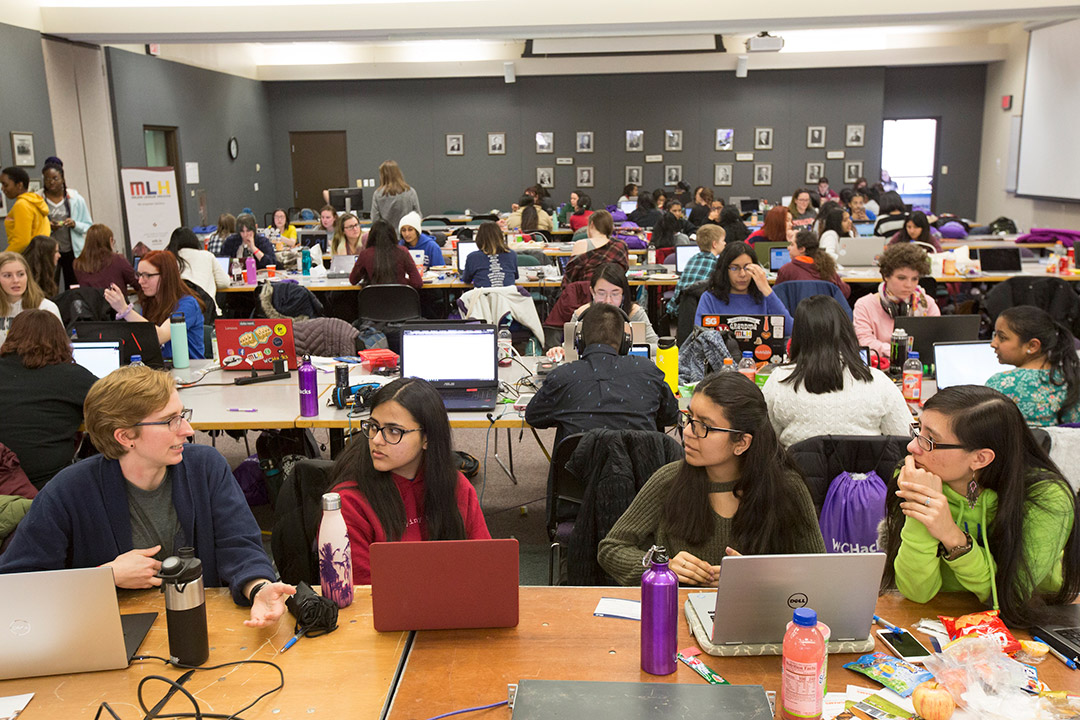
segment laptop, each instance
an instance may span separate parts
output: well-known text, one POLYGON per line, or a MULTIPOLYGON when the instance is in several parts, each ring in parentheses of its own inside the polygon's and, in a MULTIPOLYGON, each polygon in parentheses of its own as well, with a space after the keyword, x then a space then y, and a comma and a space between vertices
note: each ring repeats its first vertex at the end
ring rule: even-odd
POLYGON ((1022 268, 1021 250, 1017 247, 1006 247, 1002 248, 974 248, 970 250, 971 257, 979 260, 982 273, 1015 272, 1021 272, 1022 268))
POLYGON ((86 340, 72 340, 72 347, 74 362, 83 367, 99 378, 104 377, 121 366, 121 342, 113 340, 100 341, 86 340))
POLYGON ((327 278, 334 279, 348 278, 358 258, 356 255, 334 255, 331 259, 331 263, 327 273, 327 278))
POLYGON ((130 364, 132 355, 140 355, 144 364, 156 369, 165 369, 166 365, 158 339, 156 327, 151 322, 128 322, 122 321, 79 321, 75 323, 76 338, 80 340, 119 341, 121 349, 121 361, 124 366, 130 364))
MULTIPOLYGON (((580 321, 567 321, 563 327, 563 341, 564 357, 566 362, 571 362, 579 359, 579 354, 575 345, 574 338, 580 321)), ((631 345, 647 344, 646 334, 647 332, 646 323, 641 321, 630 321, 631 339, 631 345)))
POLYGON ((497 326, 488 324, 464 323, 443 323, 437 325, 419 324, 403 326, 401 340, 401 377, 419 377, 432 383, 439 392, 448 411, 494 411, 498 397, 498 369, 497 326))
POLYGON ((854 228, 857 234, 861 237, 873 237, 874 233, 875 221, 864 221, 860 222, 853 222, 854 228))
POLYGON ((371 590, 373 623, 377 631, 388 631, 512 627, 519 623, 519 544, 513 538, 414 542, 375 542, 370 545, 371 590))
MULTIPOLYGON (((739 203, 740 213, 754 213, 759 211, 760 207, 760 200, 753 198, 740 198, 739 203)), ((731 199, 733 205, 734 198, 731 199)))
POLYGON ((674 254, 676 272, 680 274, 684 272, 687 265, 691 258, 698 254, 701 250, 695 245, 686 245, 684 246, 676 246, 674 254))
POLYGON ((756 257, 756 263, 765 268, 769 268, 771 253, 774 248, 781 248, 787 250, 788 246, 787 242, 777 242, 761 240, 753 244, 756 257))
POLYGON ((770 249, 769 260, 769 268, 771 272, 776 272, 784 265, 790 262, 790 252, 788 248, 774 247, 770 249))
POLYGON ((619 203, 619 207, 622 212, 628 215, 636 210, 638 204, 636 199, 632 200, 626 200, 619 203))
POLYGON ((738 344, 740 352, 750 351, 755 361, 759 363, 771 362, 776 363, 782 362, 787 356, 787 337, 790 333, 790 328, 786 327, 786 318, 782 315, 703 315, 701 321, 702 327, 719 329, 729 332, 738 344))
POLYGON ((0 646, 0 680, 126 668, 157 617, 157 612, 120 615, 111 567, 97 567, 0 575, 0 626, 6 630, 0 646))
POLYGON ((859 237, 855 238, 847 237, 839 238, 837 251, 838 255, 837 259, 840 264, 846 267, 876 267, 879 256, 883 253, 884 243, 880 238, 874 239, 859 237))
MULTIPOLYGON (((459 274, 463 274, 465 270, 467 258, 474 252, 478 251, 478 246, 476 242, 466 241, 459 241, 457 245, 456 256, 456 264, 459 274)), ((424 251, 418 251, 422 253, 424 251)))
POLYGON ((270 319, 216 319, 215 324, 217 352, 223 370, 258 370, 273 369, 275 360, 285 359, 288 369, 296 370, 298 365, 291 317, 270 319))
POLYGON ((231 277, 231 257, 215 257, 215 259, 221 267, 226 276, 231 277))
POLYGON ((300 247, 319 247, 324 254, 327 250, 328 243, 330 238, 325 230, 320 227, 315 229, 298 229, 297 233, 298 243, 300 247))
POLYGON ((1080 665, 1080 604, 1048 606, 1040 608, 1036 611, 1036 622, 1032 630, 1032 634, 1047 642, 1056 650, 1066 657, 1075 661, 1080 665))
POLYGON ((908 316, 895 318, 893 327, 904 329, 912 339, 912 350, 919 352, 920 358, 925 365, 929 358, 933 357, 934 345, 939 343, 965 341, 974 341, 979 339, 980 315, 946 315, 944 316, 908 316))
POLYGON ((819 620, 830 627, 830 642, 866 640, 869 636, 885 559, 885 553, 837 553, 745 556, 724 557, 717 592, 688 594, 691 606, 714 645, 729 645, 781 643, 794 609, 808 607, 816 610, 819 620))
POLYGON ((1013 366, 1000 364, 989 341, 972 341, 970 342, 955 342, 935 343, 933 347, 938 390, 958 385, 985 385, 987 380, 996 373, 1013 369, 1013 366))

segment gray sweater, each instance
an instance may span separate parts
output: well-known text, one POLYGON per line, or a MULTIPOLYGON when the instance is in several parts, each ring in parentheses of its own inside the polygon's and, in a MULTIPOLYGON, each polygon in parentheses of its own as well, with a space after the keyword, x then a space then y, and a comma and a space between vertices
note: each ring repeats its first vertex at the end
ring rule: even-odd
POLYGON ((407 191, 394 195, 387 195, 382 189, 376 190, 373 196, 371 208, 371 222, 382 219, 390 224, 397 233, 400 219, 410 212, 415 211, 423 217, 415 189, 410 187, 407 191))

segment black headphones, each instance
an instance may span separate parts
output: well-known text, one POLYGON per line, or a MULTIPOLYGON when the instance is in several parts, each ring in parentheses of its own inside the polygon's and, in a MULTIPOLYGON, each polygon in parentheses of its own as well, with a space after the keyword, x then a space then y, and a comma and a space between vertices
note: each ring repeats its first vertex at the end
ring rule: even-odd
POLYGON ((574 334, 574 346, 577 351, 579 358, 583 355, 585 347, 582 337, 582 330, 585 317, 599 304, 612 308, 617 311, 624 321, 624 329, 621 343, 617 353, 620 355, 628 355, 631 348, 632 339, 630 333, 625 326, 631 322, 629 316, 620 306, 597 303, 594 301, 579 319, 575 327, 574 334))

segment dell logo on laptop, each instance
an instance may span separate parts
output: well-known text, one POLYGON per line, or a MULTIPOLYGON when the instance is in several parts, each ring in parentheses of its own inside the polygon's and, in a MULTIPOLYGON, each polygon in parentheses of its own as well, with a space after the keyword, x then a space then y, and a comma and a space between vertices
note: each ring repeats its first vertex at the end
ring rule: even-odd
POLYGON ((790 608, 795 609, 801 608, 806 606, 808 602, 808 597, 802 593, 796 593, 788 597, 787 603, 790 608))

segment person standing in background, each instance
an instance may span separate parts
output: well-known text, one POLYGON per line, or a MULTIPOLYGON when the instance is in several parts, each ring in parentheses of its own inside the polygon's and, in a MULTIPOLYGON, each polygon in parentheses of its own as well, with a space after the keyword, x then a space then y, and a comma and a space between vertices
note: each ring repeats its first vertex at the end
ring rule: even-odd
POLYGON ((373 196, 371 207, 371 221, 385 220, 393 227, 398 227, 402 218, 412 212, 422 217, 416 190, 407 184, 396 161, 388 160, 382 163, 379 168, 380 184, 373 196))
POLYGON ((41 194, 47 205, 52 237, 56 240, 60 251, 59 266, 61 270, 62 286, 65 290, 75 283, 74 260, 81 254, 85 241, 86 233, 93 223, 87 204, 78 192, 67 187, 62 162, 57 158, 49 158, 43 168, 43 177, 44 189, 41 194))
POLYGON ((0 173, 0 188, 8 200, 14 201, 9 210, 4 222, 7 239, 7 250, 11 252, 23 252, 33 237, 39 235, 50 235, 49 210, 45 200, 39 195, 29 192, 29 175, 25 169, 15 166, 4 168, 0 173))

